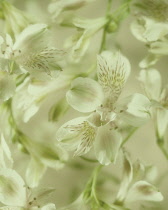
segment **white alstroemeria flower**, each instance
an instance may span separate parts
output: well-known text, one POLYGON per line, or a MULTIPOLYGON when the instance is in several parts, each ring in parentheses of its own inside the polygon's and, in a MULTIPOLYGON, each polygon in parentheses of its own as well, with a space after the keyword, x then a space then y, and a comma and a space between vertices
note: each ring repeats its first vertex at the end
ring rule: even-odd
MULTIPOLYGON (((57 64, 59 60, 63 59, 64 52, 54 47, 50 47, 48 44, 48 40, 46 38, 48 34, 47 25, 43 24, 35 24, 29 26, 22 31, 17 37, 14 43, 13 42, 12 38, 8 35, 7 34, 5 39, 1 38, 3 41, 1 44, 1 49, 0 56, 3 58, 7 59, 12 62, 15 62, 20 68, 23 72, 27 71, 33 74, 34 72, 45 73, 53 77, 58 75, 58 71, 57 70, 61 71, 61 67, 57 64)), ((14 69, 10 69, 11 73, 14 69)))
POLYGON ((55 204, 50 203, 42 206, 40 205, 45 202, 41 199, 43 198, 44 199, 46 195, 50 193, 54 190, 48 189, 44 190, 44 189, 35 196, 32 189, 26 187, 26 185, 24 181, 20 175, 14 170, 5 168, 7 169, 1 169, 0 172, 0 202, 4 204, 6 206, 0 207, 1 210, 33 210, 37 209, 46 210, 56 210, 55 204))
POLYGON ((9 75, 6 71, 0 71, 0 103, 7 100, 12 96, 13 96, 13 95, 15 91, 15 84, 13 75, 9 75))
MULTIPOLYGON (((120 53, 114 53, 106 51, 99 55, 98 54, 97 60, 98 68, 97 70, 98 82, 92 79, 88 78, 76 78, 71 84, 71 88, 66 95, 68 103, 75 109, 78 111, 86 113, 96 111, 100 114, 102 121, 107 122, 112 121, 116 118, 116 114, 124 116, 124 114, 129 114, 131 118, 131 109, 132 111, 132 116, 138 117, 142 117, 144 121, 149 118, 147 113, 150 101, 144 96, 140 94, 134 94, 121 100, 118 99, 127 80, 130 73, 130 69, 131 69, 129 61, 120 53)), ((136 126, 136 118, 133 125, 136 126)))
POLYGON ((102 17, 94 19, 89 19, 77 17, 74 17, 72 21, 72 25, 74 25, 79 31, 71 37, 67 39, 67 40, 65 43, 65 47, 68 48, 72 48, 71 51, 71 59, 76 62, 80 60, 81 58, 86 52, 89 46, 90 40, 94 35, 96 33, 103 28, 103 26, 107 23, 108 19, 106 17, 102 17))
MULTIPOLYGON (((122 138, 118 131, 117 131, 109 124, 104 125, 98 127, 91 123, 89 117, 80 117, 69 121, 60 127, 57 132, 57 141, 61 141, 61 145, 67 150, 72 151, 74 152, 74 156, 80 156, 86 154, 93 146, 94 148, 96 157, 101 164, 107 165, 111 163, 111 162, 115 162, 117 156, 122 140, 122 138)), ((101 119, 100 122, 101 124, 101 119)))
POLYGON ((157 20, 158 21, 163 22, 168 21, 168 3, 164 0, 137 0, 135 1, 135 5, 140 11, 140 13, 146 16, 157 20))
POLYGON ((5 22, 6 32, 12 36, 16 37, 15 38, 19 35, 22 30, 26 28, 29 24, 33 23, 32 17, 30 16, 29 16, 20 10, 16 8, 8 2, 7 1, 3 1, 1 2, 2 12, 5 19, 5 22))
MULTIPOLYGON (((159 202, 163 200, 163 197, 161 193, 155 186, 146 181, 149 177, 148 168, 144 169, 146 168, 140 163, 136 162, 133 166, 131 162, 125 153, 124 158, 124 165, 123 178, 117 196, 115 203, 122 204, 120 203, 127 205, 133 202, 142 201, 152 201, 159 202)), ((151 172, 155 174, 155 172, 151 170, 151 172)))
POLYGON ((164 55, 168 53, 167 48, 164 46, 167 45, 167 41, 168 43, 166 36, 168 33, 168 27, 167 23, 161 22, 159 22, 153 19, 148 18, 148 17, 143 16, 136 19, 131 25, 131 30, 134 36, 139 40, 146 43, 147 44, 149 48, 149 52, 154 53, 152 54, 164 55))
POLYGON ((118 98, 130 73, 130 65, 128 60, 124 56, 119 53, 104 52, 102 55, 98 56, 98 82, 89 78, 78 78, 73 81, 70 89, 67 93, 67 102, 75 109, 83 113, 93 112, 92 114, 86 117, 77 118, 70 121, 61 126, 57 133, 57 138, 67 149, 75 152, 74 155, 82 155, 87 153, 93 145, 94 146, 95 154, 100 163, 106 165, 111 162, 115 162, 122 139, 121 135, 115 129, 115 125, 114 121, 116 117, 120 117, 131 125, 136 126, 142 125, 149 117, 147 111, 151 102, 146 97, 140 94, 136 94, 126 98, 121 102, 118 98))
POLYGON ((152 113, 153 114, 156 121, 156 127, 159 138, 162 139, 168 127, 168 86, 164 87, 162 85, 162 79, 160 73, 155 69, 150 69, 146 70, 141 70, 139 76, 139 80, 142 84, 142 86, 147 96, 152 102, 153 106, 152 113))
POLYGON ((57 1, 58 0, 54 0, 49 4, 48 9, 49 13, 51 13, 53 19, 56 19, 62 12, 70 10, 75 10, 80 8, 86 4, 95 0, 67 0, 69 1, 65 0, 61 0, 57 1))

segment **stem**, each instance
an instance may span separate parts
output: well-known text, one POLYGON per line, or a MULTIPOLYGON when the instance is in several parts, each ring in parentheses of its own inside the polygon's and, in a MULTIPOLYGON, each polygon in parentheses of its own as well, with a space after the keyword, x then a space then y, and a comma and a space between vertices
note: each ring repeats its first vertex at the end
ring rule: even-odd
MULTIPOLYGON (((103 32, 102 39, 99 51, 99 54, 104 50, 106 49, 106 45, 105 47, 106 43, 106 32, 109 22, 109 20, 106 25, 104 27, 103 32)), ((112 0, 108 0, 107 8, 106 12, 106 16, 108 19, 110 11, 112 2, 112 0)))
POLYGON ((135 132, 138 128, 139 127, 134 127, 131 131, 126 137, 123 141, 121 145, 121 147, 124 145, 135 132))

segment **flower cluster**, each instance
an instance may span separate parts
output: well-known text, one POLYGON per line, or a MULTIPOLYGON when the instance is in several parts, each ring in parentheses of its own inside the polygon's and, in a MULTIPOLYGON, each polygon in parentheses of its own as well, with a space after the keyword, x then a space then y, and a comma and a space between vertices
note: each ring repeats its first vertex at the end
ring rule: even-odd
MULTIPOLYGON (((164 84, 164 80, 161 73, 155 67, 163 57, 168 55, 168 3, 163 0, 124 0, 120 1, 72 0, 25 1, 21 2, 17 0, 10 2, 6 0, 0 0, 0 72, 0 210, 80 210, 105 210, 166 209, 168 205, 161 202, 166 196, 162 191, 161 180, 163 176, 157 169, 157 162, 145 160, 142 154, 138 156, 139 146, 134 148, 129 141, 134 133, 152 122, 157 144, 163 154, 165 159, 168 160, 168 134, 168 86, 164 84), (126 19, 132 23, 129 31, 138 40, 144 43, 147 49, 147 55, 141 61, 138 57, 140 71, 135 71, 134 56, 125 51, 118 40, 118 35, 126 19), (95 17, 83 15, 83 11, 90 11, 100 5, 107 8, 105 12, 95 17), (141 89, 137 90, 131 83, 135 78, 141 89), (135 149, 136 156, 130 152, 135 149), (80 187, 77 183, 80 178, 80 187), (62 191, 65 196, 62 200, 62 191), (131 90, 127 87, 131 84, 131 90)), ((141 139, 150 140, 145 136, 148 131, 141 134, 141 139)), ((138 145, 144 144, 138 141, 138 145)), ((125 36, 123 41, 127 42, 125 36)), ((155 141, 151 143, 152 147, 155 141)))

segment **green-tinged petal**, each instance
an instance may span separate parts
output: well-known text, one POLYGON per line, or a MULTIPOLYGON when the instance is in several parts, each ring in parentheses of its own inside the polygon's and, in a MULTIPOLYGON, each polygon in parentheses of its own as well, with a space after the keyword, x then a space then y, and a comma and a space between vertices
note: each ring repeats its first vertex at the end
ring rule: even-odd
POLYGON ((8 100, 12 95, 13 97, 13 95, 15 91, 15 85, 14 78, 11 76, 6 72, 0 71, 0 102, 8 100))
POLYGON ((119 191, 118 192, 117 197, 117 201, 122 203, 125 198, 126 197, 129 186, 133 178, 133 167, 131 161, 130 161, 128 156, 124 151, 123 162, 123 176, 119 191))
POLYGON ((145 42, 153 42, 164 38, 164 37, 168 32, 168 27, 166 23, 158 22, 153 19, 152 19, 145 17, 141 17, 137 19, 137 20, 132 23, 131 28, 133 35, 139 40, 145 42))
POLYGON ((91 112, 95 110, 96 110, 97 107, 102 104, 103 98, 103 94, 101 86, 95 81, 89 78, 83 78, 82 77, 75 79, 71 84, 71 89, 67 92, 66 97, 68 102, 72 107, 78 111, 83 112, 91 112))
POLYGON ((55 204, 51 203, 49 204, 48 204, 42 207, 41 210, 56 210, 56 208, 55 204))
POLYGON ((67 0, 69 1, 65 0, 63 0, 58 2, 58 1, 50 3, 48 7, 49 14, 50 12, 51 14, 53 19, 56 19, 61 13, 62 12, 68 10, 74 10, 78 9, 83 6, 88 2, 95 1, 93 0, 67 0))
POLYGON ((139 75, 138 79, 142 84, 142 86, 148 98, 151 99, 158 101, 160 97, 162 85, 162 81, 160 73, 155 69, 151 69, 147 70, 141 70, 139 75))
MULTIPOLYGON (((17 38, 15 43, 13 47, 13 50, 18 51, 16 50, 20 50, 22 54, 23 53, 24 53, 31 49, 32 47, 34 48, 33 44, 37 45, 37 39, 40 40, 41 36, 43 35, 47 28, 47 25, 45 24, 34 24, 25 28, 20 34, 17 38)), ((39 45, 39 41, 38 42, 39 45)))
POLYGON ((157 188, 149 183, 145 181, 142 180, 135 183, 129 190, 127 196, 125 200, 125 202, 134 202, 139 200, 148 201, 154 201, 158 202, 163 200, 163 196, 162 196, 161 192, 159 192, 157 188))
POLYGON ((148 54, 139 64, 140 68, 144 69, 149 68, 149 67, 154 65, 155 64, 156 64, 160 57, 160 56, 152 54, 148 54))
POLYGON ((40 162, 40 161, 35 158, 32 157, 26 171, 26 183, 27 183, 29 187, 33 188, 38 186, 39 182, 43 176, 46 170, 46 166, 40 162))
POLYGON ((140 126, 147 122, 150 118, 150 114, 149 113, 151 105, 151 103, 147 97, 141 94, 137 93, 135 94, 134 94, 125 98, 118 102, 118 107, 116 108, 120 109, 120 111, 119 115, 121 119, 130 125, 135 126, 140 126))
POLYGON ((163 140, 163 138, 166 133, 168 126, 168 109, 162 108, 158 108, 156 114, 156 127, 158 135, 161 141, 162 138, 163 140))
POLYGON ((97 134, 95 139, 94 146, 95 154, 98 160, 101 164, 106 165, 110 164, 111 162, 115 162, 117 157, 122 140, 120 133, 113 129, 112 130, 109 124, 104 125, 106 126, 102 126, 98 128, 97 134))
POLYGON ((19 206, 24 207, 26 204, 26 191, 25 184, 23 180, 17 172, 11 169, 1 169, 0 172, 0 202, 1 202, 6 205, 19 206))
POLYGON ((165 41, 158 41, 151 43, 149 51, 154 54, 161 55, 168 55, 168 41, 167 40, 165 41))
POLYGON ((67 149, 65 150, 74 151, 74 155, 78 155, 79 156, 84 154, 88 152, 92 146, 95 138, 96 132, 96 128, 94 127, 88 122, 86 117, 80 117, 69 121, 61 126, 58 130, 57 133, 57 140, 60 141, 61 141, 61 145, 67 149))
POLYGON ((3 168, 11 168, 13 165, 13 158, 12 158, 10 150, 4 138, 3 134, 1 134, 0 149, 0 167, 3 168))
POLYGON ((130 64, 127 58, 123 56, 120 52, 114 53, 108 51, 104 51, 101 55, 98 55, 97 60, 98 70, 97 72, 98 76, 98 80, 103 89, 104 92, 106 96, 106 100, 105 103, 109 106, 111 106, 118 98, 126 82, 131 70, 130 64))

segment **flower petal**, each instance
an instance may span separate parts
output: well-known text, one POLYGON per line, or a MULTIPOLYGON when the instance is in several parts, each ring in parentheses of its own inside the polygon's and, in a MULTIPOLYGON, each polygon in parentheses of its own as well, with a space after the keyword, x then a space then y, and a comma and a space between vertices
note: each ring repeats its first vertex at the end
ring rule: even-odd
POLYGON ((150 69, 148 70, 141 70, 139 75, 138 79, 142 84, 146 94, 148 98, 158 101, 160 97, 162 85, 162 81, 160 73, 155 69, 150 69))
POLYGON ((56 210, 56 208, 55 204, 51 203, 49 204, 48 204, 42 207, 41 210, 56 210))
POLYGON ((168 110, 164 108, 158 108, 156 114, 156 122, 157 132, 160 139, 161 140, 162 140, 166 132, 166 130, 168 127, 168 110))
POLYGON ((121 119, 130 125, 135 126, 140 126, 147 122, 150 118, 150 112, 149 114, 151 103, 147 97, 141 94, 137 93, 134 94, 125 98, 118 102, 118 107, 116 108, 120 109, 120 111, 119 115, 121 119))
POLYGON ((1 202, 6 205, 19 206, 24 207, 26 204, 26 191, 25 184, 23 180, 17 172, 11 169, 1 169, 0 172, 0 202, 1 202))
POLYGON ((31 159, 26 171, 26 181, 29 187, 33 188, 38 186, 40 180, 44 174, 46 169, 45 165, 43 165, 40 161, 35 158, 31 158, 31 159))
POLYGON ((128 192, 125 202, 133 202, 138 200, 151 201, 156 201, 158 202, 163 200, 163 196, 162 196, 161 192, 158 191, 156 187, 155 187, 149 183, 145 181, 142 180, 137 182, 132 186, 128 192))
POLYGON ((103 94, 101 86, 95 81, 89 78, 85 78, 79 77, 80 78, 76 78, 71 84, 71 89, 67 92, 66 97, 68 102, 72 107, 78 111, 83 112, 91 112, 95 110, 102 103, 103 99, 103 94))
POLYGON ((1 71, 0 72, 0 101, 4 101, 8 100, 12 95, 13 97, 13 95, 15 91, 15 83, 13 77, 7 74, 9 73, 1 71))
POLYGON ((10 150, 7 144, 3 135, 4 134, 1 134, 1 138, 0 151, 0 166, 1 168, 5 168, 9 167, 9 168, 13 166, 13 158, 12 158, 10 150))
POLYGON ((115 162, 117 157, 118 152, 122 141, 122 137, 121 136, 116 130, 112 130, 109 124, 107 124, 104 126, 99 127, 97 133, 94 145, 95 154, 98 160, 101 164, 106 165, 110 164, 111 162, 115 162))
POLYGON ((88 122, 86 117, 80 117, 69 121, 61 126, 58 130, 57 133, 57 140, 60 141, 62 146, 67 150, 76 152, 73 154, 79 156, 84 154, 88 152, 92 146, 93 142, 95 138, 96 133, 96 129, 88 122))
POLYGON ((98 69, 97 74, 98 72, 98 80, 103 89, 104 92, 106 96, 106 103, 110 105, 111 107, 111 103, 114 103, 118 98, 121 92, 130 73, 131 68, 128 59, 121 54, 120 52, 114 53, 108 51, 106 51, 101 54, 102 55, 98 55, 97 59, 98 69))

